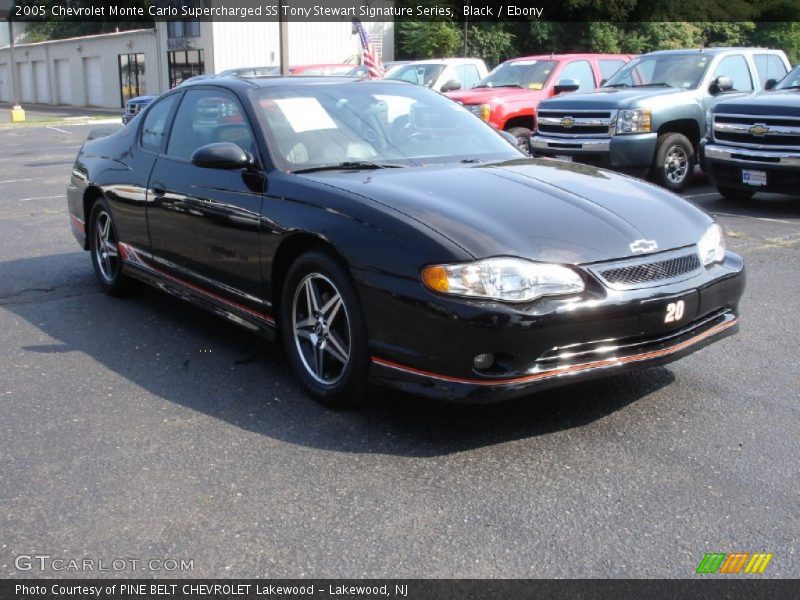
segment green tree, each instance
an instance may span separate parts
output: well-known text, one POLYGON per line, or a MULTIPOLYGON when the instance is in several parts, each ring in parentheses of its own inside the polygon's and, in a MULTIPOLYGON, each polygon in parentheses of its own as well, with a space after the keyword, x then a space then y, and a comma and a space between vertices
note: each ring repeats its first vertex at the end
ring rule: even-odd
POLYGON ((462 34, 455 22, 447 21, 412 22, 405 21, 397 24, 399 44, 403 57, 417 59, 422 59, 445 56, 453 56, 461 53, 462 42, 462 34))
POLYGON ((468 25, 467 38, 467 56, 483 59, 491 68, 506 59, 515 56, 514 34, 508 29, 504 23, 487 23, 481 22, 468 25))
MULTIPOLYGON (((74 19, 55 19, 50 17, 46 20, 33 20, 29 22, 26 31, 26 41, 34 42, 57 39, 61 39, 119 31, 154 27, 154 19, 146 17, 141 21, 121 21, 108 17, 90 21, 74 19)), ((98 3, 89 0, 19 0, 18 5, 45 6, 49 15, 51 7, 55 6, 78 7, 89 7, 98 3)), ((146 0, 120 0, 115 5, 122 7, 143 7, 147 15, 146 7, 150 3, 146 0)))

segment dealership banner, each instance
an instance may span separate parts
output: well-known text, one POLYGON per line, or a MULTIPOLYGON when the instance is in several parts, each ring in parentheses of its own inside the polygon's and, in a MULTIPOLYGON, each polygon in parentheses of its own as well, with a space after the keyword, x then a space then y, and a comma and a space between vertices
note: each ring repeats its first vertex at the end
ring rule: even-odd
POLYGON ((146 600, 199 600, 217 598, 235 598, 241 600, 252 600, 269 598, 343 600, 388 598, 394 600, 437 600, 450 599, 467 600, 514 599, 559 600, 563 599, 624 600, 658 599, 689 600, 724 599, 728 600, 795 599, 800 595, 798 580, 728 580, 724 579, 684 580, 308 580, 123 580, 115 579, 79 580, 0 580, 0 599, 5 599, 116 600, 139 598, 146 600))
POLYGON ((793 0, 685 0, 679 2, 665 2, 661 0, 610 0, 603 2, 592 2, 557 0, 520 0, 511 2, 500 0, 148 0, 0 0, 0 18, 9 18, 20 21, 135 21, 189 20, 204 21, 337 21, 357 19, 364 21, 421 21, 440 20, 480 22, 519 21, 594 21, 617 22, 672 21, 729 21, 783 22, 800 20, 800 2, 793 0))

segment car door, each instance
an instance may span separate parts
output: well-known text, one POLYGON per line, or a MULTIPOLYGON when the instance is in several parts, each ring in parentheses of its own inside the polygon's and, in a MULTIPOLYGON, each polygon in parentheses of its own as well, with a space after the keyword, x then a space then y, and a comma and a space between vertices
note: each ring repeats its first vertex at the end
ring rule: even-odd
POLYGON ((754 83, 757 79, 757 75, 752 74, 748 63, 743 54, 732 54, 722 58, 713 70, 704 90, 703 105, 706 111, 718 101, 735 95, 748 94, 754 91, 754 83), (721 76, 726 76, 731 78, 733 82, 733 90, 726 92, 713 95, 709 93, 708 89, 711 83, 721 76))
POLYGON ((237 98, 230 91, 219 88, 193 88, 186 91, 176 113, 164 153, 159 156, 150 178, 149 189, 152 198, 148 210, 148 221, 153 257, 165 271, 206 291, 251 308, 260 308, 262 293, 259 239, 259 222, 264 189, 264 174, 257 168, 218 169, 198 167, 190 160, 195 150, 212 143, 229 142, 238 144, 259 162, 254 132, 237 98))
POLYGON ((579 86, 578 91, 590 91, 594 89, 596 85, 592 68, 590 62, 586 60, 574 60, 565 65, 558 77, 558 82, 565 80, 572 80, 577 81, 579 86))

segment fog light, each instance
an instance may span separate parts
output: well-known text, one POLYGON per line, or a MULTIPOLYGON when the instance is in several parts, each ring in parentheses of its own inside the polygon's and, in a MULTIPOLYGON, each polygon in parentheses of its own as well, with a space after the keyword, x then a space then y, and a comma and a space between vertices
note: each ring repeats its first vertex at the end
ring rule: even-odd
POLYGON ((484 370, 489 368, 493 365, 495 361, 495 357, 493 353, 484 353, 476 355, 473 360, 474 367, 479 370, 484 370))

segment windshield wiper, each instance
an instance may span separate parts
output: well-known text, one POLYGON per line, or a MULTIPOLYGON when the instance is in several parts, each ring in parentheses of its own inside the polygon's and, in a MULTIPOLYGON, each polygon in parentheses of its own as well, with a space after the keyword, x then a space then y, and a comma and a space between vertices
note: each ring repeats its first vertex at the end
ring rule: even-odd
POLYGON ((368 170, 392 168, 405 168, 406 165, 395 164, 391 163, 380 163, 364 161, 347 161, 338 164, 328 165, 323 165, 305 168, 292 171, 293 174, 299 174, 323 171, 344 170, 368 170))
POLYGON ((601 87, 615 88, 622 87, 630 87, 629 84, 625 83, 618 83, 614 84, 605 84, 601 87))
POLYGON ((654 83, 638 84, 637 84, 632 87, 674 87, 669 84, 664 82, 652 82, 654 83))
POLYGON ((523 86, 518 84, 514 84, 508 83, 510 84, 484 84, 473 86, 472 90, 473 89, 478 88, 518 88, 523 89, 523 86))

